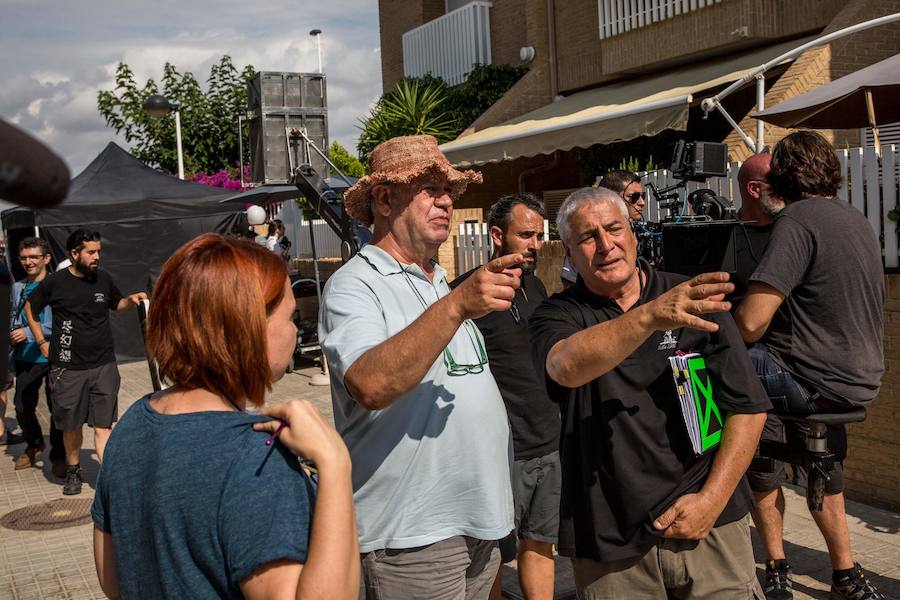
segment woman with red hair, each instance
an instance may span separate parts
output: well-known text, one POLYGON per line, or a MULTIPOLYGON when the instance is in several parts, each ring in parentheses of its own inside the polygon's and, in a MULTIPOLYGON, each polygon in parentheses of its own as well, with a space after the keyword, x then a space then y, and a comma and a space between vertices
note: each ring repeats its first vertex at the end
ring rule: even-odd
POLYGON ((102 590, 111 598, 356 598, 359 584, 359 559, 352 500, 349 455, 341 438, 308 402, 298 401, 262 408, 256 416, 245 411, 248 406, 262 406, 266 392, 284 374, 296 343, 296 329, 291 319, 295 304, 283 260, 263 247, 206 233, 181 247, 166 263, 155 287, 147 335, 148 357, 158 363, 160 375, 171 387, 138 400, 120 420, 108 443, 93 505, 95 562, 102 590), (313 461, 319 470, 318 490, 298 463, 297 455, 313 461))

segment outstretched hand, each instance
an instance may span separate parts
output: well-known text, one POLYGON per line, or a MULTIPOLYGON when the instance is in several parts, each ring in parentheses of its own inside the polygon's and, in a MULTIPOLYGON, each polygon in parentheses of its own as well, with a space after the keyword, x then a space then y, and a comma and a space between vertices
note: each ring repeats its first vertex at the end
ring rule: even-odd
POLYGON ((712 272, 698 275, 690 280, 674 287, 646 305, 650 313, 654 329, 661 331, 686 327, 708 332, 718 331, 718 325, 697 315, 730 311, 731 303, 724 300, 725 295, 734 290, 734 285, 729 282, 729 274, 725 272, 712 272))
POLYGON ((475 319, 494 311, 508 310, 515 295, 515 290, 520 286, 521 268, 513 268, 524 260, 523 254, 509 254, 494 259, 478 269, 452 292, 458 305, 461 319, 475 319))

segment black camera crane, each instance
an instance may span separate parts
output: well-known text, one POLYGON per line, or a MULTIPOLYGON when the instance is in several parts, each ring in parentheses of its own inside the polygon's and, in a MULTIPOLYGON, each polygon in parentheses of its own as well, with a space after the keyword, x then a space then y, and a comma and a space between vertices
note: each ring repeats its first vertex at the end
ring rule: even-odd
POLYGON ((309 163, 298 164, 301 156, 309 156, 309 149, 316 151, 337 174, 350 186, 350 182, 332 162, 325 153, 310 140, 302 129, 293 128, 289 132, 289 141, 291 149, 291 181, 306 198, 314 209, 341 240, 341 259, 346 262, 359 251, 361 247, 370 241, 371 237, 369 230, 347 214, 340 197, 316 171, 309 163), (305 144, 307 152, 302 154, 301 144, 305 144))

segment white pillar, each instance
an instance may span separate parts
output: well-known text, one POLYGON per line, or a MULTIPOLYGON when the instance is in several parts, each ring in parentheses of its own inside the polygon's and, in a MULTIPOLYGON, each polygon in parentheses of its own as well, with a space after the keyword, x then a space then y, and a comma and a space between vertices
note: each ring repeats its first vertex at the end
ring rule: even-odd
MULTIPOLYGON (((756 76, 757 98, 757 113, 765 109, 765 74, 760 74, 756 76)), ((756 152, 760 154, 765 146, 764 139, 764 123, 762 119, 757 118, 756 129, 756 152)))
POLYGON ((176 109, 175 114, 176 139, 178 168, 178 175, 179 179, 184 180, 184 173, 183 156, 181 132, 180 111, 176 109))

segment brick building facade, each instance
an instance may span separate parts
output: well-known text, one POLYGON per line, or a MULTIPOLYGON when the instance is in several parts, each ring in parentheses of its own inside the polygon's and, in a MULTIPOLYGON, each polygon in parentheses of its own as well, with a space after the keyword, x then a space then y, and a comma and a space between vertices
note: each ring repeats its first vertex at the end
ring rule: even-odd
MULTIPOLYGON (((527 73, 468 129, 462 136, 502 123, 551 103, 557 94, 566 95, 620 81, 646 77, 671 68, 796 39, 826 34, 873 18, 900 12, 900 0, 709 0, 706 7, 604 38, 600 34, 600 14, 597 0, 492 0, 490 19, 491 62, 520 65, 519 48, 530 47, 535 51, 527 73)), ((885 310, 885 350, 887 370, 880 395, 870 408, 868 421, 849 426, 850 448, 846 471, 847 495, 888 508, 900 509, 900 279, 900 275, 886 275, 888 298, 885 310)), ((844 37, 825 46, 808 50, 787 66, 767 75, 766 106, 771 106, 900 52, 900 22, 844 37)), ((562 190, 580 187, 594 178, 580 169, 573 151, 480 165, 486 183, 471 187, 457 205, 462 210, 454 223, 478 219, 478 210, 485 210, 501 195, 524 190, 556 199, 562 190)), ((402 35, 446 13, 445 0, 379 0, 383 89, 388 90, 404 75, 402 35)), ((750 89, 740 102, 724 103, 744 131, 754 138, 756 122, 747 116, 756 100, 750 89)), ((731 160, 744 160, 750 153, 737 134, 724 127, 720 139, 705 139, 728 143, 731 160)), ((562 254, 558 247, 547 247, 543 275, 552 289, 562 254)), ((838 147, 860 146, 860 130, 823 131, 838 147)), ((441 251, 438 258, 451 272, 455 271, 452 239, 441 251)), ((772 145, 787 133, 784 129, 765 124, 765 142, 772 145)), ((710 120, 723 118, 713 113, 710 120)))

